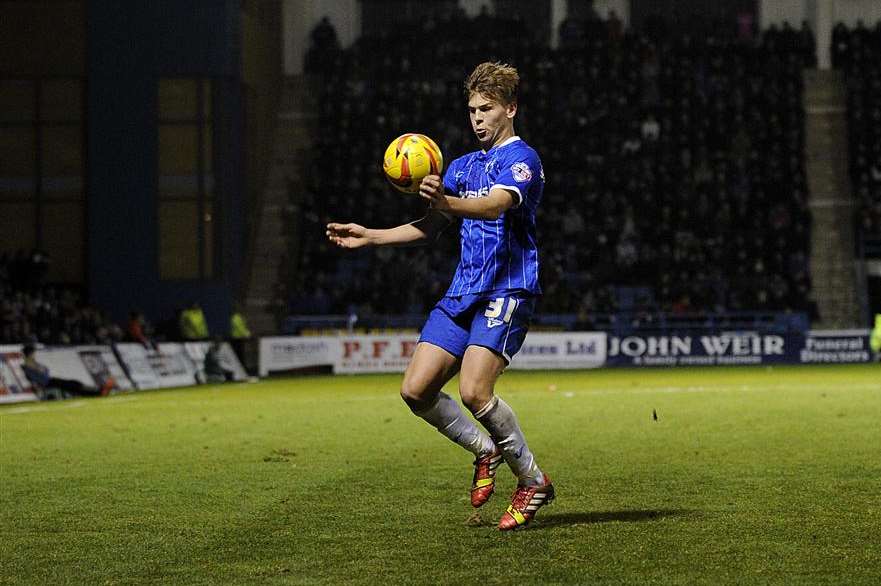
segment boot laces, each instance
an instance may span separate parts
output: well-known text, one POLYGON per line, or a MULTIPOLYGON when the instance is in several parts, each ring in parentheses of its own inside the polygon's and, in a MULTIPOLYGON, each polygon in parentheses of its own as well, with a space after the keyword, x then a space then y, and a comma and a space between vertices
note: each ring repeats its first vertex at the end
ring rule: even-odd
POLYGON ((512 496, 512 507, 517 510, 523 510, 530 501, 534 491, 532 487, 518 487, 512 496))

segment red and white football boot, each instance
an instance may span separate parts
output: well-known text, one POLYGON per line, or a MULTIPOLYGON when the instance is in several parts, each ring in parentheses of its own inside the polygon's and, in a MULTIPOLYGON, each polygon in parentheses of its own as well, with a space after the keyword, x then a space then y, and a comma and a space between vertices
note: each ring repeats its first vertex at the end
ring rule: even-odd
POLYGON ((554 500, 555 496, 555 491, 549 477, 545 476, 545 484, 540 486, 518 486, 512 497, 512 502, 500 520, 497 528, 502 531, 514 530, 527 526, 533 518, 538 509, 554 500))
POLYGON ((474 460, 474 472, 473 481, 471 489, 471 505, 476 508, 480 507, 487 502, 494 492, 496 470, 503 460, 501 452, 496 450, 491 453, 474 460))

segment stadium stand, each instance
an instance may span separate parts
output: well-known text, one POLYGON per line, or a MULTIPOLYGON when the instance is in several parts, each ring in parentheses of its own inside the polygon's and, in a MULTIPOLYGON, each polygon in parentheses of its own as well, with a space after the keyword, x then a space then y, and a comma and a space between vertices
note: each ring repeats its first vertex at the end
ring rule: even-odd
POLYGON ((848 96, 848 114, 850 165, 850 178, 857 205, 857 216, 856 221, 864 239, 881 239, 881 20, 871 30, 860 22, 852 29, 843 24, 837 25, 833 31, 832 50, 832 66, 843 70, 847 76, 848 96))
POLYGON ((20 343, 24 341, 35 341, 55 345, 82 344, 107 344, 124 340, 123 329, 110 320, 105 313, 85 302, 83 293, 77 288, 44 283, 44 279, 49 260, 44 252, 35 250, 30 253, 22 252, 0 254, 0 343, 20 343))
POLYGON ((424 213, 419 201, 392 193, 382 177, 378 159, 390 139, 406 131, 421 131, 438 140, 448 161, 474 148, 462 102, 461 81, 468 69, 488 56, 516 64, 524 79, 516 128, 542 155, 548 183, 539 219, 544 258, 542 313, 566 326, 605 327, 617 320, 704 320, 725 314, 736 321, 739 312, 765 312, 758 320, 776 321, 775 312, 793 315, 809 310, 811 213, 808 208, 804 160, 803 67, 813 62, 813 38, 809 31, 771 28, 755 43, 716 33, 698 37, 668 33, 623 31, 612 22, 564 22, 559 50, 535 43, 517 22, 482 15, 471 20, 458 16, 378 37, 361 37, 351 49, 327 51, 319 64, 313 56, 306 68, 321 79, 319 140, 307 185, 290 185, 291 203, 309 211, 298 235, 295 278, 277 288, 291 315, 423 314, 445 290, 457 258, 457 240, 449 233, 436 245, 417 250, 372 250, 343 254, 329 247, 323 235, 326 221, 353 221, 378 228, 416 219, 424 213), (506 33, 473 35, 474 30, 506 33))

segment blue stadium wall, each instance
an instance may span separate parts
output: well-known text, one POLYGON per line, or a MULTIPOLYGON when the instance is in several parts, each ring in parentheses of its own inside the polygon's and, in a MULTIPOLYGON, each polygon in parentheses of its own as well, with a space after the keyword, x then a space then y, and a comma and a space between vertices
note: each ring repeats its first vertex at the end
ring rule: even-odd
POLYGON ((243 103, 241 77, 240 0, 93 0, 88 3, 88 193, 88 281, 92 302, 120 320, 135 306, 154 319, 169 318, 175 309, 196 299, 203 305, 212 332, 225 332, 229 308, 242 280, 245 233, 243 194, 243 103), (215 99, 217 146, 216 160, 225 162, 215 169, 216 193, 222 212, 214 246, 221 248, 215 278, 208 280, 163 281, 159 279, 157 180, 157 88, 159 79, 170 77, 211 77, 222 86, 215 99))

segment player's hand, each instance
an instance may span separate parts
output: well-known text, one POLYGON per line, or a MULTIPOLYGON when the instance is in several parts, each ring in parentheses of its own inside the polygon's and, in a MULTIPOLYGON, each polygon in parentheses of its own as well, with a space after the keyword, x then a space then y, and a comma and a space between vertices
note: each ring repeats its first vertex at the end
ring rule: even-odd
POLYGON ((368 245, 369 241, 366 228, 360 225, 352 223, 343 224, 335 223, 328 223, 326 229, 326 235, 331 242, 342 248, 353 249, 368 245))
POLYGON ((419 191, 420 196, 429 202, 432 208, 442 211, 449 208, 449 204, 444 193, 444 188, 443 183, 439 175, 428 175, 421 181, 419 191))

